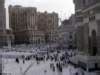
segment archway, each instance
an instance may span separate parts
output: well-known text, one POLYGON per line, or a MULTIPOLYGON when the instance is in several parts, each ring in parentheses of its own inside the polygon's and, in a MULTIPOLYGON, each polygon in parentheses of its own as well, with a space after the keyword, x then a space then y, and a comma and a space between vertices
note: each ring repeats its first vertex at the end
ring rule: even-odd
POLYGON ((96 35, 96 31, 94 30, 92 30, 91 40, 91 44, 92 54, 94 57, 97 53, 97 44, 96 35))

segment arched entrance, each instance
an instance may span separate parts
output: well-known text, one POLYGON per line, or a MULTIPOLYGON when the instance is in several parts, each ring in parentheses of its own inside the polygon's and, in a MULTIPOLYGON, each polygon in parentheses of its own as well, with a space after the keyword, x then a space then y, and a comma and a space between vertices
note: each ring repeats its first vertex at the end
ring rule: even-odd
POLYGON ((97 53, 97 44, 96 35, 96 31, 94 30, 92 30, 91 40, 91 44, 92 54, 94 57, 97 53))

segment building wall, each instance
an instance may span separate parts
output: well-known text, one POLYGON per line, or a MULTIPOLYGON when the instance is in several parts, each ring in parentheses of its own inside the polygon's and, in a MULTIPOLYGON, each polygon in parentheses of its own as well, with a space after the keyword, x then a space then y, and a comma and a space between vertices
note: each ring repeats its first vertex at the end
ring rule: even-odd
POLYGON ((95 5, 95 4, 100 2, 100 0, 73 0, 75 4, 75 7, 76 11, 86 9, 94 5, 95 5))
MULTIPOLYGON (((100 3, 99 5, 100 1, 99 0, 95 0, 87 1, 89 0, 84 0, 85 3, 84 4, 83 9, 82 7, 80 12, 79 10, 80 15, 78 14, 77 13, 79 12, 76 12, 76 20, 81 14, 81 16, 83 19, 84 20, 80 21, 80 25, 79 25, 78 25, 78 21, 76 21, 76 25, 78 29, 81 30, 79 34, 79 31, 78 32, 77 33, 78 37, 79 37, 83 38, 81 39, 78 38, 77 42, 78 42, 77 47, 78 45, 79 50, 83 50, 83 51, 88 53, 94 55, 95 51, 97 55, 98 53, 99 55, 99 47, 100 49, 99 42, 100 42, 99 35, 100 37, 99 30, 99 19, 100 15, 99 17, 100 10, 99 12, 100 7, 100 3), (96 34, 93 34, 93 30, 94 32, 96 34), (80 27, 82 28, 80 28, 78 27, 81 26, 80 27), (82 41, 83 40, 85 41, 82 41)), ((77 1, 79 0, 76 0, 75 5, 79 6, 80 5, 77 1)))
POLYGON ((5 12, 4 3, 5 1, 4 0, 0 0, 0 46, 2 46, 6 45, 6 19, 5 12))
POLYGON ((96 72, 100 66, 99 67, 100 63, 99 61, 100 61, 99 59, 98 59, 100 55, 100 49, 99 51, 100 45, 100 41, 99 37, 100 39, 99 35, 100 37, 99 30, 100 28, 99 27, 100 15, 99 17, 100 9, 99 11, 100 7, 100 0, 80 0, 83 1, 82 3, 83 7, 81 7, 83 8, 79 7, 81 3, 80 1, 79 3, 79 0, 74 0, 75 6, 78 6, 74 8, 76 8, 75 16, 76 18, 75 24, 76 28, 77 33, 76 31, 77 43, 77 47, 79 51, 79 54, 75 57, 72 59, 72 62, 80 66, 80 68, 85 69, 86 67, 86 72, 90 73, 90 69, 92 69, 92 72, 95 73, 96 73, 96 72), (87 66, 83 66, 83 64, 85 65, 87 66), (81 50, 81 54, 80 52, 81 50), (76 60, 73 60, 74 59, 76 60))

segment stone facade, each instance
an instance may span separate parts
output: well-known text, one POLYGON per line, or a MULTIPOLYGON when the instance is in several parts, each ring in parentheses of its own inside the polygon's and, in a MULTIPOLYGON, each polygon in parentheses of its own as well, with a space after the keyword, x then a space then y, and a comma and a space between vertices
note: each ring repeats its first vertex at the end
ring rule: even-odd
POLYGON ((33 7, 29 7, 15 6, 9 6, 9 14, 10 22, 10 26, 13 30, 15 37, 15 43, 36 43, 34 44, 38 43, 40 44, 42 43, 53 42, 55 41, 54 36, 56 35, 55 32, 57 30, 58 22, 58 15, 55 13, 49 13, 45 12, 43 13, 37 12, 37 9, 33 7), (53 38, 53 41, 51 41, 51 38, 53 38))
POLYGON ((81 2, 78 1, 78 0, 74 0, 75 4, 76 7, 77 5, 76 11, 75 15, 76 13, 76 21, 77 33, 78 31, 77 35, 78 34, 77 36, 78 40, 77 45, 80 51, 81 50, 82 50, 91 54, 92 53, 90 52, 95 53, 94 50, 95 48, 95 52, 97 50, 96 54, 100 53, 99 50, 100 49, 99 42, 100 39, 98 39, 100 35, 99 32, 99 24, 100 18, 99 20, 100 15, 99 17, 100 11, 99 12, 100 7, 99 4, 100 6, 100 1, 98 0, 89 0, 91 1, 87 0, 80 0, 81 2), (79 5, 81 4, 84 6, 79 5), (80 11, 78 10, 81 9, 80 11), (97 42, 94 42, 95 41, 97 42))
MULTIPOLYGON (((100 49, 99 51, 100 47, 100 32, 99 34, 100 30, 100 25, 99 27, 100 21, 100 0, 74 0, 76 11, 75 9, 75 14, 76 22, 75 20, 76 31, 77 43, 77 47, 80 53, 76 56, 75 55, 74 60, 73 62, 77 64, 78 64, 78 66, 82 68, 83 70, 84 68, 84 75, 86 75, 85 72, 88 72, 88 74, 93 73, 97 73, 96 71, 98 71, 98 73, 100 72, 100 49), (77 60, 77 62, 74 61, 77 60)), ((97 75, 99 75, 97 74, 95 74, 97 75)))

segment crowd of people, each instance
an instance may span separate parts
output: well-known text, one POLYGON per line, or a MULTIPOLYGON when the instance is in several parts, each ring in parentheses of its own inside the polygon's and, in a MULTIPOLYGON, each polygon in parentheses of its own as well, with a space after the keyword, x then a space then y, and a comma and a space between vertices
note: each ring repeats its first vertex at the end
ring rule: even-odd
POLYGON ((16 63, 20 63, 20 59, 24 60, 23 61, 23 64, 25 64, 25 61, 34 60, 38 63, 36 64, 40 64, 40 62, 44 61, 44 62, 48 61, 52 61, 50 63, 50 69, 53 71, 59 70, 57 71, 62 72, 63 68, 70 63, 70 57, 74 56, 73 55, 73 53, 70 54, 70 56, 68 52, 61 53, 63 52, 61 51, 57 51, 53 53, 49 53, 48 51, 48 53, 44 55, 40 55, 38 54, 26 56, 22 55, 21 58, 16 58, 15 62, 16 60, 16 63))

